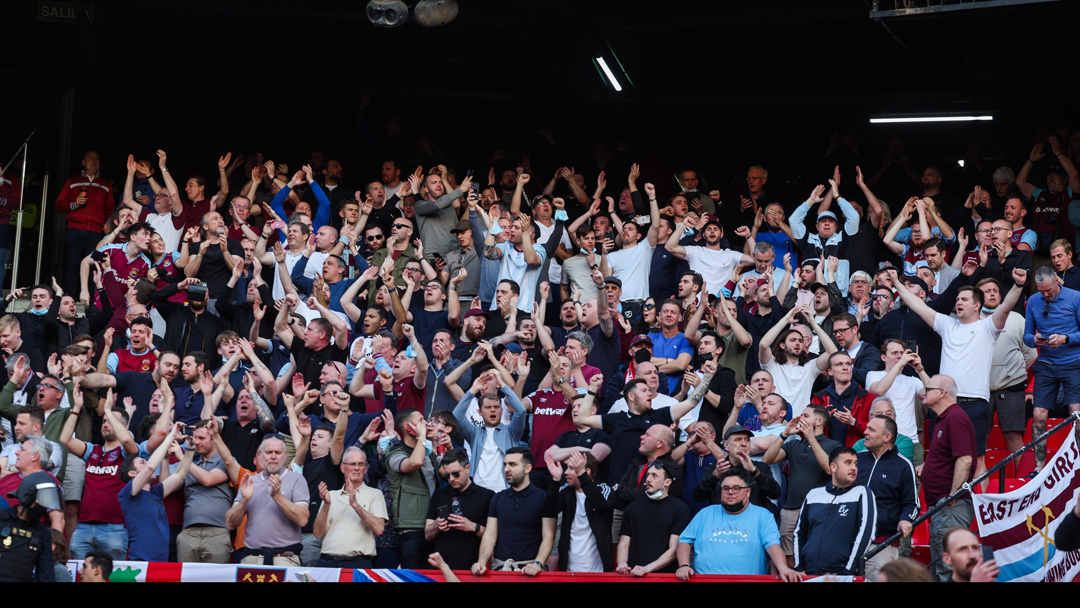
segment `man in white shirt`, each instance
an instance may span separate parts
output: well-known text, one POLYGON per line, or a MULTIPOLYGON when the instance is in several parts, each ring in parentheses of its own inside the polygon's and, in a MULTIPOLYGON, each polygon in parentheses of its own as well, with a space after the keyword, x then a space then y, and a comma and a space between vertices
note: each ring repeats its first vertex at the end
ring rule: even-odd
POLYGON ((793 308, 763 336, 759 345, 758 357, 762 368, 771 373, 777 392, 791 404, 793 417, 798 418, 809 403, 814 381, 828 366, 829 356, 838 351, 836 344, 827 335, 816 321, 808 306, 793 308), (815 359, 811 356, 800 332, 789 328, 798 312, 806 319, 824 347, 824 352, 815 359))
POLYGON ((652 184, 645 184, 645 190, 649 197, 650 215, 650 224, 647 232, 643 233, 643 226, 635 221, 644 216, 637 216, 633 220, 622 223, 621 236, 622 249, 608 254, 608 265, 611 270, 611 275, 621 279, 623 286, 623 300, 646 300, 649 296, 649 285, 652 255, 657 242, 657 235, 660 222, 660 215, 655 196, 655 190, 652 184))
MULTIPOLYGON (((1024 343, 1025 317, 1014 310, 1009 313, 1004 330, 998 340, 995 348, 990 377, 990 410, 997 413, 998 422, 1010 451, 1017 451, 1023 444, 1023 434, 1026 428, 1025 395, 1029 369, 1036 361, 1037 351, 1024 343)), ((981 315, 984 319, 991 315, 1001 303, 1000 285, 994 278, 985 278, 976 285, 983 294, 984 303, 981 315)))
POLYGON ((1016 267, 1012 272, 1013 285, 1002 302, 989 317, 982 318, 983 293, 975 287, 965 286, 958 289, 955 307, 956 317, 941 314, 932 309, 897 279, 896 270, 891 270, 894 286, 906 305, 915 312, 942 337, 940 372, 955 379, 957 386, 957 402, 969 417, 975 427, 978 464, 975 473, 976 477, 985 471, 985 450, 991 423, 989 406, 991 366, 997 340, 1005 326, 1009 314, 1020 297, 1027 279, 1027 271, 1016 267))
POLYGON ((881 356, 887 370, 868 372, 866 378, 868 391, 889 399, 893 405, 899 433, 912 441, 914 449, 914 462, 916 466, 922 464, 925 451, 919 440, 918 432, 921 427, 923 418, 916 405, 916 395, 924 388, 924 383, 930 379, 923 367, 921 359, 917 353, 907 350, 901 340, 893 338, 885 341, 881 346, 884 352, 881 356), (902 372, 909 364, 918 372, 919 377, 906 376, 902 372))
MULTIPOLYGON (((720 241, 723 236, 723 229, 715 216, 705 216, 705 221, 701 229, 706 246, 683 246, 678 243, 683 235, 682 225, 678 225, 665 245, 666 249, 677 258, 686 260, 692 270, 701 274, 706 284, 712 287, 714 296, 719 294, 720 288, 726 284, 731 275, 733 268, 737 265, 755 265, 755 259, 749 255, 720 247, 720 241)), ((735 234, 746 238, 750 250, 754 249, 756 244, 747 227, 743 226, 736 229, 735 234)))

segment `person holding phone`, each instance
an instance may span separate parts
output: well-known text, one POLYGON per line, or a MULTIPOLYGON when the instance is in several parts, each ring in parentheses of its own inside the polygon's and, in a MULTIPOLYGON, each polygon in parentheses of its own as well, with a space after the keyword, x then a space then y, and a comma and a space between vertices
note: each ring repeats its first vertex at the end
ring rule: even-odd
POLYGON ((478 559, 481 539, 484 533, 489 507, 495 493, 491 490, 472 482, 469 457, 463 450, 451 449, 443 456, 440 472, 447 485, 436 490, 432 495, 425 524, 425 537, 443 557, 452 570, 469 570, 478 559))

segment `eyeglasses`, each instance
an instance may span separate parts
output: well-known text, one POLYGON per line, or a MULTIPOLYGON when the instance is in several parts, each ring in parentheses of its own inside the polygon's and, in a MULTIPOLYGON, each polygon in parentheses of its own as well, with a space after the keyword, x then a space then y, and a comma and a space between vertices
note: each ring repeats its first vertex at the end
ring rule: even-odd
POLYGON ((346 467, 353 468, 363 468, 367 466, 367 462, 362 462, 356 461, 358 462, 343 462, 342 465, 346 467))
POLYGON ((447 481, 452 478, 457 479, 461 477, 464 473, 464 471, 455 471, 449 472, 443 475, 443 479, 447 481))
POLYGON ((369 235, 365 237, 365 240, 370 241, 375 241, 380 240, 386 238, 382 235, 369 235))
POLYGON ((841 334, 853 328, 849 327, 846 327, 844 328, 834 328, 832 332, 834 335, 839 334, 841 334))
POLYGON ((873 294, 872 296, 871 294, 871 299, 891 299, 890 296, 883 294, 873 294))
POLYGON ((723 493, 734 494, 750 488, 747 486, 721 486, 720 490, 723 493))
POLYGON ((405 224, 395 224, 397 223, 393 224, 393 228, 400 229, 411 229, 411 225, 405 224))
POLYGON ((62 392, 62 389, 54 385, 46 383, 39 383, 39 388, 46 388, 58 391, 58 392, 62 392))
POLYGON ((648 304, 644 304, 643 309, 646 310, 651 310, 655 308, 655 304, 647 303, 648 304))

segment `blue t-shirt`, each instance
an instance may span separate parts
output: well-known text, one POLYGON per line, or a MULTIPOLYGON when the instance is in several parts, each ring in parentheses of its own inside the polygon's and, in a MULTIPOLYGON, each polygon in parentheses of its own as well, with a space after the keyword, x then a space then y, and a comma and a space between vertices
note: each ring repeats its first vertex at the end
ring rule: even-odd
MULTIPOLYGON (((703 509, 697 513, 679 537, 679 543, 692 543, 694 547, 694 571, 701 574, 742 575, 765 575, 769 573, 766 547, 780 543, 780 535, 773 515, 766 509, 751 504, 741 514, 729 515, 721 505, 713 505, 703 509)), ((724 483, 735 484, 736 478, 725 478, 724 483)))
MULTIPOLYGON (((653 356, 658 358, 675 359, 681 354, 686 353, 693 357, 694 350, 684 333, 680 332, 671 338, 665 338, 661 332, 653 332, 648 335, 653 343, 653 356)), ((676 391, 684 372, 681 371, 675 374, 667 374, 661 373, 661 380, 666 379, 667 385, 661 385, 662 393, 669 395, 676 391)))
POLYGON ((128 559, 134 561, 149 561, 164 562, 169 560, 169 526, 164 505, 164 488, 162 484, 156 484, 132 497, 132 480, 127 483, 119 494, 119 501, 123 512, 128 535, 128 559))

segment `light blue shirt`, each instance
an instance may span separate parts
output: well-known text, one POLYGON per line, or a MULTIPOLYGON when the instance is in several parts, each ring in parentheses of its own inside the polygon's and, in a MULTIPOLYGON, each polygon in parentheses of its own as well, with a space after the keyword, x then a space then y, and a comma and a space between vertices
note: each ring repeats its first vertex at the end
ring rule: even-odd
MULTIPOLYGON (((780 544, 780 535, 773 516, 767 509, 749 504, 744 511, 736 515, 730 515, 721 505, 711 505, 698 512, 680 535, 679 543, 693 543, 694 555, 694 571, 701 574, 742 575, 765 575, 769 573, 767 547, 780 544)), ((726 477, 721 483, 727 485, 744 485, 737 477, 726 477)))

